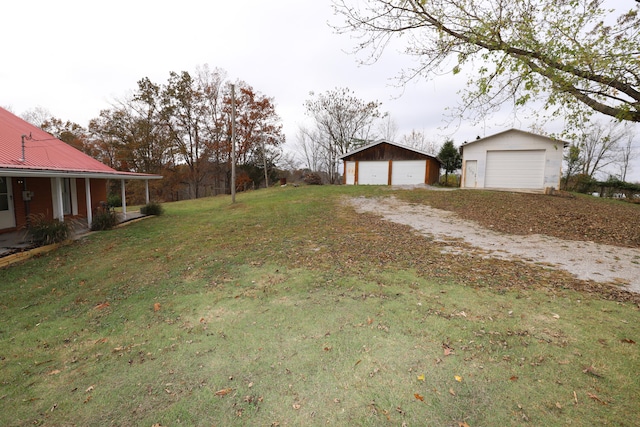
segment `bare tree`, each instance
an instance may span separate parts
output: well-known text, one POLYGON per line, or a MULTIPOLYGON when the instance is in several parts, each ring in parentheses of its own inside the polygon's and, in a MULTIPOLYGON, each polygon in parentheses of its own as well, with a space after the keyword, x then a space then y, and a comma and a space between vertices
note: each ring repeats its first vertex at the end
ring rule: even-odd
POLYGON ((394 142, 397 136, 398 130, 398 126, 394 119, 388 114, 383 117, 378 126, 378 132, 379 137, 388 141, 394 142))
POLYGON ((41 128, 44 123, 53 117, 53 116, 49 110, 41 106, 36 107, 26 111, 21 114, 21 118, 35 126, 41 128))
POLYGON ((319 172, 323 166, 323 147, 320 141, 321 137, 317 129, 312 130, 301 126, 298 131, 296 137, 296 150, 306 168, 313 172, 319 172))
POLYGON ((619 169, 620 167, 620 179, 625 182, 627 174, 631 169, 631 162, 636 158, 638 154, 633 145, 634 141, 634 135, 629 131, 625 136, 622 144, 620 148, 619 169))
POLYGON ((373 128, 375 121, 379 118, 384 116, 378 108, 382 105, 377 101, 364 101, 356 97, 349 88, 339 88, 317 95, 311 92, 311 98, 305 102, 306 114, 314 120, 318 136, 317 141, 320 145, 328 164, 329 181, 335 183, 338 176, 338 158, 358 146, 366 143, 374 137, 373 128))
POLYGON ((425 152, 434 156, 438 153, 439 149, 438 144, 433 141, 428 141, 423 131, 418 131, 414 129, 408 134, 403 135, 401 142, 402 144, 416 149, 425 152))
POLYGON ((580 149, 582 169, 582 173, 596 179, 597 174, 616 164, 620 159, 620 153, 621 143, 628 136, 629 128, 618 121, 613 121, 605 125, 599 122, 594 122, 583 128, 582 132, 578 137, 577 143, 580 149))

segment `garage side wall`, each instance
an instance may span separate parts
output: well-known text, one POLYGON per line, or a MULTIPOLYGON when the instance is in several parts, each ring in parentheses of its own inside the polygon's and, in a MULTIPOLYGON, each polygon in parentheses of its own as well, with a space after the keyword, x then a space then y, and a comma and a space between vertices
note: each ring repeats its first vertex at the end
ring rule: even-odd
MULTIPOLYGON (((563 154, 563 142, 556 142, 545 137, 519 132, 506 132, 477 142, 465 145, 463 151, 463 172, 467 161, 477 161, 477 167, 476 188, 489 188, 486 181, 487 173, 487 158, 489 152, 515 152, 544 150, 544 168, 542 181, 538 189, 542 190, 547 187, 559 188, 560 183, 563 154)), ((464 178, 461 183, 464 187, 464 178)))

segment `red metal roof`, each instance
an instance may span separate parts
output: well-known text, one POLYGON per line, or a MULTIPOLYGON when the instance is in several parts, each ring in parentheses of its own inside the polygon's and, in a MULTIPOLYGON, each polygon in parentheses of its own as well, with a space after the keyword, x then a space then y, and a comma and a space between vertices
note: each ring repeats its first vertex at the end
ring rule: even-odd
POLYGON ((85 154, 37 127, 16 116, 5 109, 0 108, 0 173, 2 169, 23 170, 33 170, 59 172, 92 173, 140 176, 144 175, 118 171, 85 154), (23 160, 22 142, 24 134, 24 158, 23 160))

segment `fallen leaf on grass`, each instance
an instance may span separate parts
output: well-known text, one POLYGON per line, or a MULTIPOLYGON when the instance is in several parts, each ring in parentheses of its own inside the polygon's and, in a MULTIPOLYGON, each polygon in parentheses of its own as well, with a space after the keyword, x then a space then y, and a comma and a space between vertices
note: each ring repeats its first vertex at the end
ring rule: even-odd
POLYGON ((424 401, 424 397, 421 395, 417 393, 415 393, 414 396, 417 400, 424 401))
POLYGON ((454 349, 447 344, 448 343, 444 343, 442 344, 444 355, 447 356, 454 354, 454 349))
POLYGON ((456 381, 461 382, 463 381, 461 380, 463 380, 461 376, 455 375, 454 377, 456 381))
POLYGON ((231 388, 227 388, 219 390, 214 393, 217 396, 224 396, 228 394, 234 390, 231 388))
POLYGON ((154 311, 155 312, 159 311, 161 307, 161 304, 156 302, 153 307, 154 311))
POLYGON ((510 376, 510 381, 516 381, 520 378, 517 376, 512 376, 511 378, 510 376))
POLYGON ((603 405, 607 405, 607 402, 606 402, 602 400, 596 395, 588 392, 587 394, 589 398, 590 398, 597 401, 603 405))
POLYGON ((94 307, 96 310, 101 310, 110 306, 109 302, 103 302, 105 303, 98 304, 98 305, 94 307))
POLYGON ((621 342, 631 344, 636 344, 636 342, 630 339, 624 338, 626 339, 621 339, 621 342))
POLYGON ((417 376, 417 380, 421 381, 425 381, 425 377, 424 374, 419 375, 417 376))
POLYGON ((463 421, 464 422, 460 422, 458 423, 459 427, 470 427, 469 424, 463 421))
POLYGON ((48 371, 48 375, 56 375, 60 373, 61 371, 58 369, 54 369, 56 370, 53 370, 49 372, 48 371))
POLYGON ((301 406, 299 403, 295 403, 292 405, 293 409, 298 410, 302 407, 301 406))
POLYGON ((454 390, 452 389, 454 388, 450 388, 449 391, 449 392, 452 396, 456 396, 456 394, 454 390))
POLYGON ((591 365, 592 366, 589 366, 584 369, 583 368, 583 373, 589 374, 598 378, 603 378, 603 376, 595 372, 595 367, 591 365))

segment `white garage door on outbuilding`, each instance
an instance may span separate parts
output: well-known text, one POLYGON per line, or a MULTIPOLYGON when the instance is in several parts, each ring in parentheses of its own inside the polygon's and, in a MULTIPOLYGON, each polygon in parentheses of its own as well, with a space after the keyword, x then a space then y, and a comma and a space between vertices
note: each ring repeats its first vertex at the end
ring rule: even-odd
POLYGON ((485 185, 486 188, 509 188, 538 189, 543 187, 544 178, 545 150, 518 150, 508 151, 487 151, 485 185))
POLYGON ((413 185, 424 182, 425 176, 426 160, 416 160, 410 161, 392 161, 392 185, 413 185))
POLYGON ((388 183, 389 161, 370 161, 368 162, 363 162, 359 164, 359 184, 364 185, 387 185, 388 183))

